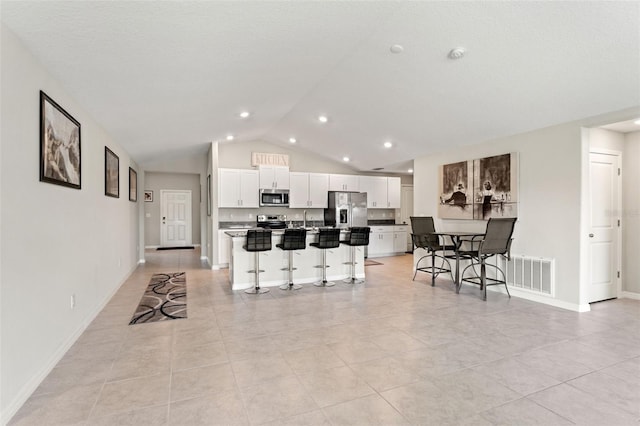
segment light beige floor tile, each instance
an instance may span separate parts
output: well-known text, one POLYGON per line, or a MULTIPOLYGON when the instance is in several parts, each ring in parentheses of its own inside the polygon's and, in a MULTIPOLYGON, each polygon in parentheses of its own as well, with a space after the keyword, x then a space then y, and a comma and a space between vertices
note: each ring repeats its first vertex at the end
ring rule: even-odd
POLYGON ((361 379, 348 367, 339 367, 330 369, 313 371, 299 375, 300 380, 314 400, 320 407, 324 407, 371 394, 375 392, 365 381, 361 379))
POLYGON ((346 365, 342 359, 326 345, 318 346, 302 349, 287 351, 282 354, 290 366, 295 372, 300 374, 312 370, 320 370, 344 366, 346 365))
POLYGON ((340 358, 348 364, 367 361, 370 360, 384 357, 390 354, 389 352, 383 349, 371 341, 356 338, 352 338, 347 341, 337 343, 329 344, 330 349, 336 353, 340 358))
POLYGON ((261 382, 293 375, 293 371, 282 355, 278 354, 266 355, 262 357, 244 359, 236 361, 232 360, 231 364, 237 383, 240 388, 257 385, 261 382))
POLYGON ((264 423, 265 426, 331 426, 331 424, 322 411, 318 409, 313 411, 297 415, 291 417, 278 419, 270 422, 264 423))
POLYGON ((473 370, 493 379, 524 396, 558 384, 561 382, 548 376, 536 369, 527 366, 519 362, 513 358, 507 358, 473 367, 473 370))
POLYGON ((139 377, 163 374, 169 375, 170 369, 171 353, 167 351, 162 351, 146 349, 137 351, 128 351, 123 353, 115 360, 107 381, 110 382, 139 377))
POLYGON ((417 370, 419 370, 408 365, 396 357, 391 356, 361 363, 357 363, 349 365, 355 374, 366 382, 372 387, 379 392, 420 380, 417 370))
POLYGON ((565 383, 583 391, 591 395, 600 400, 608 403, 619 408, 640 419, 640 381, 633 382, 617 378, 601 371, 588 374, 565 383))
POLYGON ((225 392, 236 387, 236 382, 235 377, 230 364, 220 364, 207 366, 173 372, 171 380, 171 402, 202 396, 206 394, 213 393, 225 392))
POLYGON ((63 392, 77 386, 97 383, 100 384, 104 383, 112 367, 113 362, 109 360, 84 360, 77 362, 58 364, 44 380, 34 393, 34 395, 63 392))
POLYGON ((86 423, 91 426, 133 426, 148 425, 161 426, 167 424, 168 410, 168 404, 158 406, 145 408, 98 418, 93 417, 86 423))
POLYGON ((584 425, 614 425, 618 426, 631 425, 637 426, 637 417, 631 415, 623 411, 615 409, 616 407, 589 394, 566 384, 562 384, 528 396, 527 398, 565 418, 577 424, 584 425))
POLYGON ((355 426, 362 425, 378 425, 382 426, 401 425, 409 425, 410 423, 394 408, 378 394, 374 394, 365 397, 328 407, 323 409, 324 413, 328 417, 332 424, 341 425, 351 425, 355 426))
POLYGON ((125 380, 117 382, 113 382, 105 384, 99 398, 93 411, 91 416, 101 417, 157 405, 168 403, 169 399, 169 375, 163 375, 125 380))
POLYGON ((242 400, 241 395, 234 389, 230 389, 224 392, 213 393, 200 397, 171 403, 169 411, 169 419, 168 424, 178 426, 210 426, 215 425, 242 426, 250 424, 242 400))
POLYGON ((227 363, 229 359, 226 352, 225 346, 223 342, 215 342, 202 345, 186 346, 175 348, 172 354, 172 371, 177 371, 191 368, 223 363, 227 363))
POLYGON ((294 376, 287 376, 278 378, 271 380, 258 382, 255 386, 246 387, 241 389, 242 396, 251 424, 259 424, 280 419, 283 419, 312 410, 316 410, 318 407, 298 379, 294 376))
POLYGON ((489 410, 480 415, 493 425, 508 426, 516 425, 523 426, 532 426, 536 425, 543 426, 565 426, 573 425, 574 423, 539 405, 530 400, 523 398, 489 410))

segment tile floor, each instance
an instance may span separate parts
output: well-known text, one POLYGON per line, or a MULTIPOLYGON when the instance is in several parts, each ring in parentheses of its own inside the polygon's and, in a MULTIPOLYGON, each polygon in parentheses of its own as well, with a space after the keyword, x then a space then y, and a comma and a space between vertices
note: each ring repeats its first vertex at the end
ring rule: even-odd
POLYGON ((466 287, 456 295, 449 280, 443 278, 432 288, 425 273, 412 282, 412 256, 379 259, 384 265, 366 267, 367 283, 353 287, 341 283, 329 289, 308 285, 293 293, 272 288, 270 293, 259 296, 230 291, 226 270, 211 271, 201 265, 198 251, 148 251, 146 264, 138 268, 16 415, 11 425, 318 425, 639 425, 640 416, 640 302, 624 299, 595 304, 591 312, 579 314, 491 292, 487 303, 480 299, 478 287, 466 287), (127 326, 152 273, 187 271, 188 319, 127 326))

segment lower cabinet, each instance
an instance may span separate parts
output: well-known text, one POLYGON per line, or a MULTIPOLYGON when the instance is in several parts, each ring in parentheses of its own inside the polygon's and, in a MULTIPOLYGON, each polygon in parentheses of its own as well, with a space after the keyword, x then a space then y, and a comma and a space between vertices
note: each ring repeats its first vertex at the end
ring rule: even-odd
POLYGON ((228 230, 219 230, 218 241, 218 265, 224 266, 229 264, 230 260, 231 242, 231 237, 225 233, 228 230))
POLYGON ((408 227, 405 225, 389 225, 387 226, 372 226, 369 242, 368 251, 368 257, 370 258, 405 254, 406 249, 406 235, 408 227))

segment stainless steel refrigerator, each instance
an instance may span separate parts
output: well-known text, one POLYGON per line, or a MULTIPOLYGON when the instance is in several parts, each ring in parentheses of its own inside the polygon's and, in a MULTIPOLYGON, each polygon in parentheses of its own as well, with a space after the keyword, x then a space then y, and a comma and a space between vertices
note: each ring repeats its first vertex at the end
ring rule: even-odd
POLYGON ((328 207, 324 211, 324 222, 325 226, 333 226, 339 228, 348 228, 354 226, 367 226, 368 221, 367 216, 367 193, 345 192, 336 192, 330 191, 328 194, 328 207))

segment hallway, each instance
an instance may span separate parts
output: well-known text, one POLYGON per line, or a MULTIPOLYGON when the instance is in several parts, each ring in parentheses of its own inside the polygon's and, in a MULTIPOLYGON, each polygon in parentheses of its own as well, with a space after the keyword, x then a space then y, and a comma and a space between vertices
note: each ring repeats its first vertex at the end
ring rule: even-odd
POLYGON ((465 286, 457 296, 449 280, 440 278, 432 289, 428 276, 420 273, 414 283, 411 255, 377 259, 383 264, 366 267, 367 283, 353 287, 340 283, 328 289, 307 285, 293 293, 272 288, 267 294, 257 296, 229 290, 227 270, 210 270, 201 263, 199 250, 171 251, 147 251, 145 265, 140 265, 12 420, 11 425, 240 425, 453 424, 637 425, 640 418, 640 301, 623 299, 594 304, 591 312, 579 314, 491 292, 484 303, 477 287, 465 286), (127 326, 153 273, 186 271, 188 319, 127 326))

